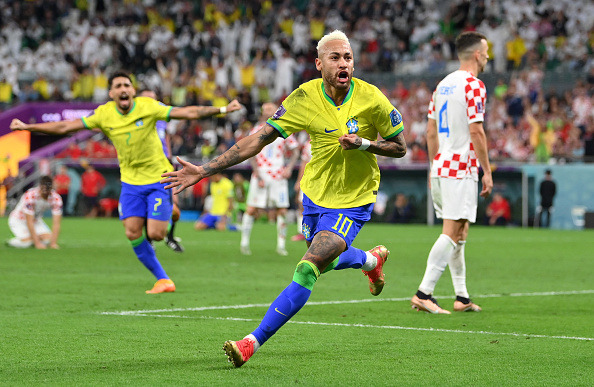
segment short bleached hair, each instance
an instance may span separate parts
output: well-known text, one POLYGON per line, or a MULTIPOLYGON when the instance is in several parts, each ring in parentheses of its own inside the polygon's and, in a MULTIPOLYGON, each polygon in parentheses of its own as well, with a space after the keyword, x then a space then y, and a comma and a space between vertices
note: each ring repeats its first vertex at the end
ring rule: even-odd
POLYGON ((345 33, 339 30, 335 30, 323 36, 319 41, 317 45, 317 48, 318 56, 320 56, 320 52, 322 49, 326 44, 328 42, 332 40, 340 40, 350 44, 349 40, 345 33))

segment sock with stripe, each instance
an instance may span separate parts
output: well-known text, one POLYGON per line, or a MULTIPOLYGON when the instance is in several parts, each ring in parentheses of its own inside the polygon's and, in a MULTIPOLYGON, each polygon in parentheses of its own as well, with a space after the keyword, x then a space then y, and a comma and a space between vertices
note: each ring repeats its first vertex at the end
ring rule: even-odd
POLYGON ((143 236, 131 242, 133 249, 136 255, 140 261, 158 280, 163 279, 169 279, 163 268, 157 258, 155 252, 153 248, 146 238, 143 236))

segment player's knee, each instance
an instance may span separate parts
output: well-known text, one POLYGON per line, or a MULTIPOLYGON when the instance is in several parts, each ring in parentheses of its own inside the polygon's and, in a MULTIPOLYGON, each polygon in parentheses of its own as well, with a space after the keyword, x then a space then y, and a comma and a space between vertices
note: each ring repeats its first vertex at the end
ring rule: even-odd
POLYGON ((166 234, 166 230, 152 230, 152 229, 148 231, 148 237, 152 240, 156 241, 160 241, 163 240, 166 234))
POLYGON ((293 281, 310 290, 312 290, 315 283, 320 274, 319 270, 311 261, 301 260, 297 265, 293 277, 293 281))
POLYGON ((142 236, 142 229, 128 229, 128 227, 125 231, 127 239, 128 239, 131 241, 132 241, 136 240, 142 236))
POLYGON ((208 226, 204 223, 202 222, 196 222, 194 225, 194 229, 197 230, 205 230, 207 227, 208 226))

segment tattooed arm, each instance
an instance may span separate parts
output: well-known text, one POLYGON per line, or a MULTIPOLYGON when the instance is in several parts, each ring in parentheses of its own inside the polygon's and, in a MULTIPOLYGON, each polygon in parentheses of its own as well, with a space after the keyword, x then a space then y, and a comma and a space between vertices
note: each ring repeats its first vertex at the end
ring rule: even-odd
MULTIPOLYGON (((391 138, 373 141, 370 141, 370 144, 366 151, 372 153, 383 156, 397 158, 403 157, 406 153, 407 148, 403 133, 401 133, 391 138)), ((339 140, 342 149, 347 150, 357 150, 362 144, 363 139, 355 134, 348 134, 340 137, 339 140)))
POLYGON ((256 155, 267 145, 280 136, 279 132, 269 125, 265 125, 261 130, 249 136, 242 139, 221 155, 201 166, 197 166, 182 159, 177 157, 178 162, 184 167, 180 170, 162 174, 163 179, 159 182, 167 184, 166 189, 177 187, 173 194, 178 194, 188 187, 195 184, 203 178, 213 175, 256 155))

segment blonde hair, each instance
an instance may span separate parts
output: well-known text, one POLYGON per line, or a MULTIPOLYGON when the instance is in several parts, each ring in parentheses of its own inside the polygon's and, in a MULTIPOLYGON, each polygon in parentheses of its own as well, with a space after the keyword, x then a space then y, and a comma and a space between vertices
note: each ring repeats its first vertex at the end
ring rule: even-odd
POLYGON ((324 47, 326 43, 332 40, 340 40, 350 44, 349 40, 345 33, 339 30, 335 30, 323 36, 319 41, 317 45, 318 58, 320 56, 320 52, 323 47, 324 47))

